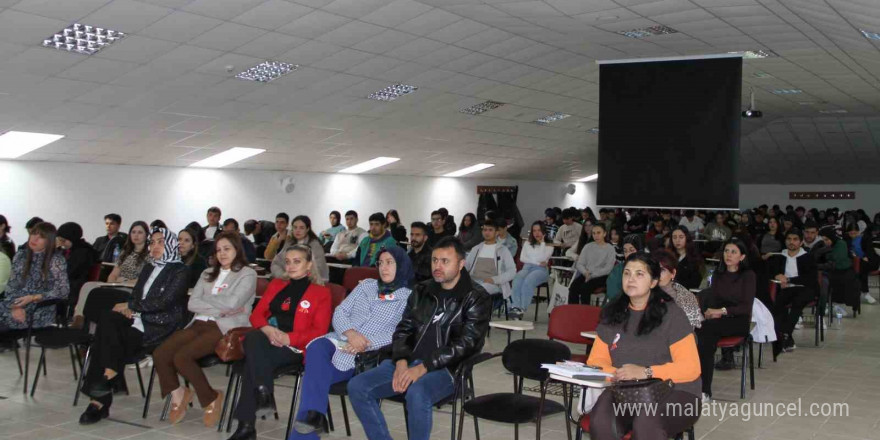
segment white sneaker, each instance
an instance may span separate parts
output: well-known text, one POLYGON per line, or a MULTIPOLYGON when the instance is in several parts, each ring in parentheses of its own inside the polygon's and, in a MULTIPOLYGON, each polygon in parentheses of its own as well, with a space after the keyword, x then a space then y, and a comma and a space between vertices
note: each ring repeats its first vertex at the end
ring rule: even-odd
POLYGON ((802 329, 803 327, 803 317, 801 317, 797 323, 796 322, 795 329, 802 329))
POLYGON ((862 300, 868 304, 875 304, 878 302, 867 292, 862 295, 862 300))
POLYGON ((711 403, 712 399, 708 394, 704 393, 702 393, 702 402, 703 404, 707 404, 711 403))
POLYGON ((127 366, 127 369, 131 369, 133 370, 137 368, 138 365, 141 369, 150 368, 151 368, 153 364, 153 361, 151 356, 146 356, 145 358, 136 364, 131 364, 127 366))

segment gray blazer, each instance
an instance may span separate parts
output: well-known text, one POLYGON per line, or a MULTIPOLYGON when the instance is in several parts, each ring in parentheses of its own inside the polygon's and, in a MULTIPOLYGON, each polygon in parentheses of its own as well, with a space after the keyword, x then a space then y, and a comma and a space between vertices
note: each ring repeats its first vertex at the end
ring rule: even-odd
MULTIPOLYGON (((213 317, 223 335, 233 328, 250 326, 249 318, 255 297, 257 276, 256 271, 246 266, 237 271, 231 271, 224 281, 228 286, 217 295, 213 295, 212 291, 215 283, 207 280, 207 275, 212 269, 207 269, 201 274, 197 283, 193 290, 188 303, 188 310, 198 315, 204 315, 213 317), (234 310, 240 308, 245 308, 242 312, 226 317, 219 317, 221 313, 234 310)), ((195 320, 194 319, 187 326, 191 325, 195 320)))

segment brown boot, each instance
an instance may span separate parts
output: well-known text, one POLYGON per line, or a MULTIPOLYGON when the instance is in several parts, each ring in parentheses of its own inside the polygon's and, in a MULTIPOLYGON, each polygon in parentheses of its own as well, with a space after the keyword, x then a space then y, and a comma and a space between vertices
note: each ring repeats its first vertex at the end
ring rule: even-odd
POLYGON ((213 402, 204 408, 203 422, 206 427, 214 427, 220 420, 224 394, 223 391, 216 390, 217 396, 213 402))
POLYGON ((189 388, 185 388, 184 392, 184 396, 182 400, 179 404, 172 404, 168 416, 168 420, 172 425, 178 423, 184 419, 186 412, 187 408, 189 405, 193 398, 193 392, 189 388))
POLYGON ((70 328, 75 329, 82 329, 84 325, 84 316, 80 315, 75 315, 77 316, 74 316, 72 321, 69 325, 70 328))

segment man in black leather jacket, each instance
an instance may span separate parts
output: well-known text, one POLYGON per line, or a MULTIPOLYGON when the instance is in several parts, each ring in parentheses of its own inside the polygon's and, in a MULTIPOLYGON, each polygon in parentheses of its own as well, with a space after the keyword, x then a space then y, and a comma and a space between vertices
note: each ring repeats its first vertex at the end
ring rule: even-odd
POLYGON ((348 386, 349 398, 369 440, 385 440, 391 438, 377 400, 405 393, 410 440, 428 440, 431 434, 433 405, 453 393, 453 373, 460 363, 471 356, 480 352, 485 340, 491 313, 491 301, 488 293, 472 281, 464 268, 465 256, 461 243, 451 236, 437 242, 432 254, 432 279, 416 285, 408 300, 407 306, 392 338, 392 359, 383 361, 378 367, 351 378, 348 386))

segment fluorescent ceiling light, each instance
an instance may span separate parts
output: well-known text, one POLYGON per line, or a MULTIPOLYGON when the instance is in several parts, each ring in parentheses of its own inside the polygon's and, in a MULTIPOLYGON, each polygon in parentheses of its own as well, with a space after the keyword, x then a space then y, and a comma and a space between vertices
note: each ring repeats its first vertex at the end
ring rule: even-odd
POLYGON ((480 163, 454 172, 452 172, 444 175, 444 177, 460 177, 466 175, 486 169, 494 166, 494 164, 480 163))
POLYGON ((867 30, 860 29, 860 32, 867 38, 873 40, 880 40, 880 33, 867 31, 867 30))
POLYGON ((570 116, 569 114, 559 113, 561 112, 555 112, 555 113, 541 118, 535 121, 537 123, 541 125, 546 125, 552 122, 559 120, 564 119, 570 116))
POLYGON ((594 134, 598 135, 599 133, 599 128, 597 127, 595 127, 588 130, 586 131, 591 134, 594 134))
POLYGON ((270 61, 265 61, 236 75, 238 79, 262 82, 268 82, 278 78, 281 76, 291 72, 297 70, 299 66, 284 62, 270 61))
POLYGON ((756 78, 773 78, 773 76, 765 72, 756 72, 752 75, 756 78))
POLYGON ((478 115, 490 110, 495 109, 505 104, 498 102, 489 100, 460 110, 460 112, 471 115, 478 115))
POLYGON ((829 110, 820 110, 819 113, 824 114, 843 114, 848 113, 848 111, 844 109, 833 109, 829 110))
POLYGON ((776 56, 774 52, 767 50, 760 49, 758 50, 736 51, 727 53, 734 54, 741 54, 744 59, 759 59, 776 56))
POLYGON ((409 94, 419 89, 418 87, 402 84, 393 84, 369 95, 367 99, 373 99, 381 101, 392 101, 401 96, 409 94))
POLYGON ((339 171, 341 173, 345 173, 356 174, 365 172, 377 168, 399 161, 401 158, 387 157, 377 157, 377 158, 349 167, 339 171))
POLYGON ((782 95, 801 94, 803 90, 797 89, 777 89, 772 91, 774 92, 773 93, 778 95, 782 95))
POLYGON ((266 151, 265 149, 235 147, 207 158, 190 165, 190 167, 215 168, 220 168, 262 153, 266 151))
POLYGON ((63 135, 46 134, 40 133, 12 131, 8 131, 0 136, 0 158, 7 159, 17 158, 23 155, 56 141, 64 137, 63 135))
POLYGON ((576 181, 580 182, 587 182, 594 181, 598 179, 598 174, 594 174, 589 176, 588 176, 578 180, 576 181))
POLYGON ((75 23, 65 28, 42 42, 42 46, 45 47, 87 55, 91 55, 115 42, 125 37, 126 34, 113 30, 75 23))
POLYGON ((679 31, 663 25, 657 25, 649 27, 636 29, 625 31, 619 31, 616 33, 632 38, 640 39, 657 35, 663 35, 677 33, 679 31))

